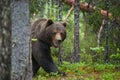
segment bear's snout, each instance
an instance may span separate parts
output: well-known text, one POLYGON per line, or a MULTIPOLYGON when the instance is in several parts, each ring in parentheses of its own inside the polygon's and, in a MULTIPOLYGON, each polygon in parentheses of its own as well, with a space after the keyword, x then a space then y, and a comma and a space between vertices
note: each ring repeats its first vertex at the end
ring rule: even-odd
POLYGON ((54 47, 59 47, 60 43, 62 42, 62 38, 60 33, 56 33, 55 37, 54 35, 53 43, 54 47))
POLYGON ((63 40, 57 40, 57 42, 59 45, 62 41, 63 40))
POLYGON ((57 48, 59 46, 62 41, 63 40, 56 40, 57 48))

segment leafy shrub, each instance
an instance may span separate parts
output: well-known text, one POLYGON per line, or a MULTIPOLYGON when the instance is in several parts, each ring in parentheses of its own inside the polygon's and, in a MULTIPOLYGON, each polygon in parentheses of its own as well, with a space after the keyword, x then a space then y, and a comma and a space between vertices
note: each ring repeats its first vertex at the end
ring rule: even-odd
POLYGON ((115 54, 110 55, 110 58, 113 63, 118 64, 120 63, 120 49, 118 47, 117 49, 117 53, 115 54))
POLYGON ((90 50, 94 51, 96 54, 100 54, 101 53, 105 50, 104 47, 93 47, 95 48, 90 47, 90 50))
POLYGON ((91 52, 92 50, 93 62, 97 62, 101 63, 104 62, 104 55, 103 57, 104 53, 103 55, 104 49, 103 47, 90 47, 91 52))
POLYGON ((111 71, 109 70, 113 71, 115 69, 115 65, 111 64, 103 64, 95 63, 93 67, 94 67, 95 70, 101 71, 105 72, 103 71, 109 71, 107 70, 111 71))
POLYGON ((115 59, 119 59, 120 61, 120 49, 118 47, 117 49, 117 53, 116 54, 112 54, 110 57, 110 58, 115 59))

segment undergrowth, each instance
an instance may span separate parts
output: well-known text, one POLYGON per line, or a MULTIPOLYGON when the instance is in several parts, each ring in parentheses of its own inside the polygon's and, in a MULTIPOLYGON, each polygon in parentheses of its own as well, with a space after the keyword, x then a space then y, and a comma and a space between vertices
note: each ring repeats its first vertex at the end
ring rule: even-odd
MULTIPOLYGON (((52 73, 50 74, 46 73, 41 67, 39 70, 37 73, 37 74, 34 78, 34 80, 120 80, 120 70, 116 69, 115 65, 111 64, 101 64, 97 63, 91 64, 87 64, 83 62, 77 63, 72 63, 65 61, 64 60, 62 64, 58 64, 58 66, 59 70, 66 73, 66 76, 62 76, 57 74, 58 73, 52 73)), ((120 65, 119 66, 120 68, 120 65)))

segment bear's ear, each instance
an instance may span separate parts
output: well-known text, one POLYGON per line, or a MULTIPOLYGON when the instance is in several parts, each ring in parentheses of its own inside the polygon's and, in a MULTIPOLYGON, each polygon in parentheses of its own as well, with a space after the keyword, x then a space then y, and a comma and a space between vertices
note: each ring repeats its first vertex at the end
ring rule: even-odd
POLYGON ((54 22, 50 19, 48 19, 46 23, 46 27, 52 25, 54 22))
POLYGON ((66 22, 62 22, 63 26, 66 27, 67 25, 67 23, 66 22))

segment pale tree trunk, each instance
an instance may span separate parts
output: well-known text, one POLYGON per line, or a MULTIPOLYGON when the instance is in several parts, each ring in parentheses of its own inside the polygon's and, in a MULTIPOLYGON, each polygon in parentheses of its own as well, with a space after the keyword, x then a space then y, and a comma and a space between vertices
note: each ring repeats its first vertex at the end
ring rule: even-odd
POLYGON ((79 0, 75 0, 74 9, 74 48, 73 61, 75 62, 79 62, 80 60, 79 54, 80 52, 79 39, 79 0))
POLYGON ((32 70, 31 66, 32 68, 31 56, 31 52, 29 48, 30 48, 29 42, 30 36, 30 27, 29 23, 30 25, 29 16, 29 0, 12 0, 12 16, 11 14, 12 20, 12 53, 11 58, 12 62, 11 66, 12 64, 11 68, 12 66, 11 70, 12 68, 11 75, 11 80, 32 80, 32 70))
POLYGON ((11 15, 10 10, 10 2, 11 4, 10 0, 0 0, 0 80, 11 80, 10 77, 11 61, 10 63, 11 59, 11 49, 10 45, 11 41, 10 38, 11 40, 10 34, 11 36, 11 22, 10 18, 11 20, 10 15, 11 15))

